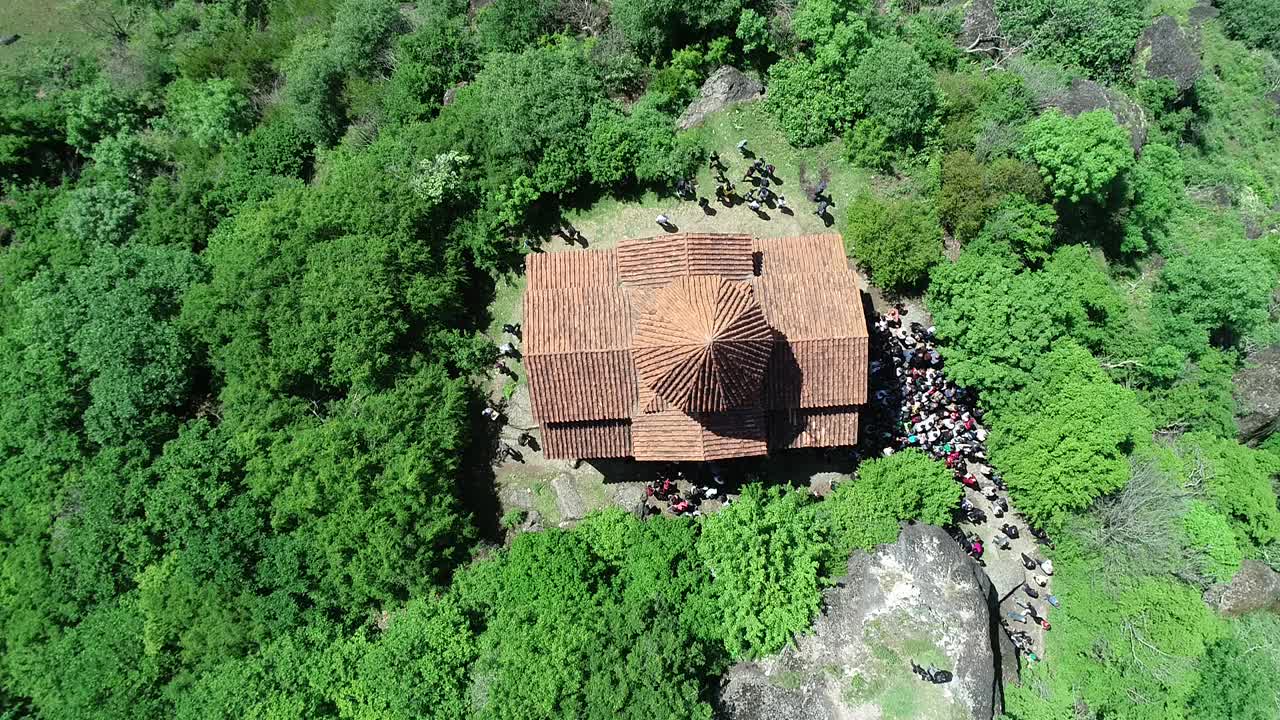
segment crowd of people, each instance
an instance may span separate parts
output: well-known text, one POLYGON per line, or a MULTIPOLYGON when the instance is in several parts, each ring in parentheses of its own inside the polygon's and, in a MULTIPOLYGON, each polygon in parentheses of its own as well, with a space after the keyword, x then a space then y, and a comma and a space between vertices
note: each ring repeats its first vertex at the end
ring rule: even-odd
MULTIPOLYGON (((778 191, 782 182, 776 174, 776 168, 763 157, 754 155, 747 147, 747 141, 742 139, 736 147, 747 164, 740 182, 749 187, 742 193, 729 175, 730 169, 717 152, 711 152, 708 158, 708 165, 716 184, 714 194, 716 201, 727 208, 744 204, 763 219, 769 219, 766 210, 776 210, 785 214, 794 214, 785 196, 778 191)), ((685 200, 696 201, 706 215, 715 215, 710 198, 698 195, 696 182, 692 179, 679 179, 675 185, 676 196, 685 200)), ((827 192, 827 182, 824 178, 807 196, 815 205, 814 214, 829 224, 831 220, 829 213, 835 202, 827 192)), ((673 232, 679 229, 666 214, 659 214, 654 220, 664 231, 673 232)))
POLYGON ((713 462, 694 472, 686 472, 683 466, 673 463, 665 463, 658 467, 655 477, 645 485, 647 513, 654 514, 661 512, 661 503, 666 503, 668 509, 675 515, 700 516, 703 501, 719 501, 723 507, 731 502, 725 491, 723 477, 717 464, 713 462))
MULTIPOLYGON (((987 550, 984 539, 972 528, 989 527, 989 542, 1008 552, 1025 531, 1012 519, 1004 479, 989 466, 986 448, 987 429, 982 425, 983 413, 974 394, 947 379, 932 327, 908 320, 906 307, 898 306, 876 316, 870 330, 871 352, 869 386, 875 390, 866 415, 858 456, 888 456, 903 449, 916 448, 942 462, 965 489, 952 534, 970 556, 982 564, 987 550), (984 499, 993 521, 982 505, 984 499)), ((1033 623, 1048 632, 1050 624, 1030 601, 1042 598, 1053 607, 1060 606, 1057 597, 1049 593, 1048 584, 1053 572, 1052 562, 1021 553, 1025 581, 1016 589, 1027 599, 1015 601, 1020 612, 1010 612, 1001 622, 1033 623)), ((1036 659, 1032 636, 1023 630, 1014 644, 1031 659, 1036 659)), ((1024 529, 1038 545, 1050 544, 1044 531, 1028 526, 1024 529)))

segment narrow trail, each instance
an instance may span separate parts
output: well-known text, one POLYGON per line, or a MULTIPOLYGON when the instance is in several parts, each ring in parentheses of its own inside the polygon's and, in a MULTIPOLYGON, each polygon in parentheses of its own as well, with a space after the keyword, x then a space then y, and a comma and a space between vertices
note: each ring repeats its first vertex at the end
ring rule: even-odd
POLYGON ((883 312, 869 311, 872 370, 870 385, 873 394, 859 450, 865 457, 876 457, 914 447, 951 466, 969 504, 978 512, 957 513, 953 535, 969 550, 969 540, 978 539, 984 548, 980 559, 1000 598, 999 616, 1007 631, 1027 633, 1026 647, 1043 659, 1046 630, 1034 621, 1022 617, 1027 604, 1052 625, 1053 606, 1047 601, 1053 590, 1053 578, 1039 567, 1031 571, 1024 567, 1023 554, 1038 562, 1044 560, 1043 549, 1007 492, 996 488, 997 470, 990 466, 986 450, 986 434, 976 396, 946 379, 945 364, 934 346, 927 315, 922 308, 879 304, 883 312), (1018 537, 1008 539, 1008 548, 1000 548, 995 541, 1005 523, 1017 527, 1018 537), (1009 506, 998 518, 996 503, 982 493, 988 487, 1009 506), (976 488, 960 481, 967 477, 975 480, 976 488), (1042 587, 1033 580, 1037 574, 1046 581, 1042 587), (1028 587, 1039 596, 1034 598, 1025 591, 1028 587))

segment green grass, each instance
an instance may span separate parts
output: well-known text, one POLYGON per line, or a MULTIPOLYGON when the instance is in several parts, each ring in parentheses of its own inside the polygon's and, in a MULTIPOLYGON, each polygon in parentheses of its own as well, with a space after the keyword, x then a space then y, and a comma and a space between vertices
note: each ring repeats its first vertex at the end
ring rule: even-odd
POLYGON ((13 45, 0 48, 0 67, 15 67, 39 50, 58 46, 85 49, 87 43, 99 44, 86 31, 80 14, 68 0, 0 0, 0 35, 20 35, 21 39, 13 45))
POLYGON ((795 671, 788 670, 777 673, 769 678, 772 683, 777 687, 788 690, 796 690, 805 684, 805 677, 802 673, 795 671))
POLYGON ((964 709, 953 700, 947 700, 943 687, 925 683, 911 672, 910 665, 913 661, 925 667, 932 665, 942 669, 953 670, 952 664, 919 620, 904 613, 899 613, 890 618, 880 618, 865 624, 862 634, 871 654, 871 660, 856 668, 844 694, 844 700, 850 704, 873 704, 879 707, 885 720, 913 720, 917 718, 948 720, 965 717, 964 709))
POLYGON ((532 498, 531 509, 537 511, 544 527, 555 527, 562 519, 556 503, 555 493, 550 484, 557 473, 543 473, 529 472, 514 469, 499 476, 498 480, 500 487, 509 491, 528 491, 532 498))
MULTIPOLYGON (((739 232, 769 237, 838 231, 840 214, 857 192, 870 187, 870 174, 845 162, 839 142, 813 148, 799 149, 789 145, 759 102, 736 106, 711 116, 697 132, 702 133, 706 148, 717 151, 729 168, 728 175, 743 193, 747 186, 739 181, 748 164, 735 149, 740 139, 747 139, 749 148, 775 166, 782 183, 772 188, 787 198, 794 216, 771 210, 769 221, 760 218, 744 205, 726 208, 714 202, 715 183, 709 168, 702 167, 697 176, 699 194, 713 199, 716 215, 708 216, 694 203, 650 192, 628 199, 607 198, 584 210, 566 213, 567 219, 587 237, 592 247, 610 247, 620 238, 648 237, 662 232, 653 220, 659 213, 666 214, 682 232, 739 232), (802 166, 813 185, 824 168, 829 174, 829 192, 836 203, 831 213, 837 221, 829 228, 812 213, 813 205, 806 198, 799 181, 802 166)), ((557 239, 546 248, 552 252, 568 248, 557 239)))

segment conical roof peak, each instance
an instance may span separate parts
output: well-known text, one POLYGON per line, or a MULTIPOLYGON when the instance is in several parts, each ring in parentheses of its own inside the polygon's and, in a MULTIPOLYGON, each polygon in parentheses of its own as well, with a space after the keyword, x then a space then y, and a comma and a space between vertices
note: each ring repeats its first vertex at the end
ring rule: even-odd
POLYGON ((773 343, 773 335, 750 284, 712 276, 678 278, 655 292, 652 304, 639 318, 633 341, 633 353, 640 380, 670 405, 685 412, 717 412, 756 404, 760 401, 761 387, 773 343))

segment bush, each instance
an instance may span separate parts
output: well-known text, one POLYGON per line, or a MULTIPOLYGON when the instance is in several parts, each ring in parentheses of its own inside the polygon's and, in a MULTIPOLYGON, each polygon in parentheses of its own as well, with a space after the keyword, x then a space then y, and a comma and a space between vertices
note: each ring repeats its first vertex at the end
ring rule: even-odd
POLYGON ((1221 8, 1223 25, 1230 36, 1257 48, 1266 49, 1280 55, 1280 17, 1274 5, 1266 0, 1222 0, 1216 5, 1221 8))
POLYGON ((1112 182, 1133 163, 1133 154, 1128 133, 1116 121, 1109 110, 1096 110, 1071 118, 1056 110, 1049 110, 1025 128, 1025 152, 1039 167, 1043 178, 1056 198, 1076 203, 1086 199, 1101 200, 1109 191, 1112 182))
POLYGON ((688 46, 708 38, 733 34, 745 4, 742 0, 687 0, 683 2, 672 0, 615 0, 612 4, 610 21, 619 28, 633 48, 644 58, 659 59, 676 48, 688 46))
POLYGON ((586 147, 589 141, 587 126, 593 109, 604 99, 603 85, 580 44, 568 41, 551 46, 532 48, 518 54, 493 54, 474 81, 458 93, 456 102, 443 110, 434 130, 442 134, 447 147, 474 157, 480 166, 489 169, 483 182, 491 203, 516 195, 516 179, 523 176, 522 185, 537 195, 567 193, 578 189, 587 177, 586 147))
POLYGON ((97 245, 121 245, 130 237, 136 226, 137 216, 141 203, 138 193, 119 182, 101 182, 71 190, 68 204, 59 222, 60 231, 87 248, 97 245))
POLYGON ((211 80, 199 83, 185 79, 179 79, 169 86, 167 96, 167 110, 165 126, 180 139, 190 138, 201 149, 214 149, 229 143, 249 127, 251 119, 248 102, 240 88, 231 80, 211 80))
POLYGON ((1033 56, 1084 69, 1094 78, 1105 80, 1123 80, 1135 45, 1144 25, 1146 4, 1141 0, 996 0, 996 9, 1003 30, 1013 45, 1028 43, 1028 50, 1033 56))
POLYGON ((857 106, 843 78, 824 72, 816 62, 804 57, 782 59, 769 69, 768 93, 765 100, 765 105, 790 143, 802 147, 817 145, 830 139, 850 126, 857 106))
POLYGON ((1129 206, 1123 217, 1124 237, 1119 250, 1126 255, 1143 254, 1153 249, 1167 253, 1169 245, 1170 226, 1173 214, 1182 202, 1185 183, 1181 157, 1175 149, 1164 145, 1148 144, 1136 164, 1125 176, 1129 206))
POLYGON ((1196 432, 1183 435, 1178 445, 1188 486, 1202 494, 1216 510, 1226 517, 1237 534, 1241 547, 1261 546, 1280 540, 1280 512, 1271 479, 1280 474, 1280 459, 1270 453, 1245 447, 1234 440, 1214 437, 1205 433, 1196 432))
POLYGON ((1164 336, 1181 349, 1196 356, 1211 344, 1226 348, 1234 347, 1267 322, 1270 297, 1277 277, 1256 243, 1241 237, 1217 244, 1193 240, 1185 244, 1185 251, 1171 258, 1160 273, 1153 298, 1153 314, 1164 336))
POLYGON ((290 54, 282 63, 286 77, 285 98, 292 105, 296 124, 310 143, 321 147, 329 145, 337 139, 346 124, 346 108, 342 100, 343 66, 321 35, 305 35, 296 42, 290 54))
POLYGON ((973 244, 954 263, 940 263, 933 272, 927 300, 944 347, 949 376, 961 384, 979 389, 987 405, 999 408, 1030 381, 1030 373, 1038 359, 1068 339, 1098 354, 1109 354, 1112 346, 1132 333, 1123 299, 1114 288, 1102 265, 1082 246, 1066 246, 1054 252, 1041 271, 1021 270, 1016 258, 973 244))
POLYGON ((988 216, 1011 195, 1038 200, 1044 195, 1044 187, 1035 168, 1019 161, 1007 158, 998 159, 988 164, 981 163, 969 151, 955 151, 944 156, 942 161, 941 184, 937 199, 939 217, 944 227, 949 228, 960 242, 966 243, 977 236, 988 216))
POLYGON ((1142 392, 1144 404, 1152 413, 1159 428, 1205 431, 1223 437, 1234 437, 1237 433, 1232 377, 1236 369, 1234 354, 1212 349, 1205 350, 1196 361, 1188 361, 1185 354, 1165 344, 1153 350, 1144 370, 1148 374, 1158 372, 1155 365, 1161 361, 1155 354, 1172 352, 1170 359, 1176 358, 1176 370, 1168 381, 1152 379, 1149 389, 1142 392))
POLYGON ((1015 399, 1013 407, 996 416, 991 428, 990 445, 992 462, 1003 471, 1018 508, 1032 523, 1042 526, 1062 520, 1066 513, 1082 510, 1100 496, 1121 488, 1129 478, 1129 453, 1151 441, 1152 421, 1130 390, 1114 385, 1085 350, 1064 344, 1041 358, 1033 372, 1033 383, 1015 399))
POLYGON ((1201 663, 1201 681, 1188 702, 1190 716, 1200 720, 1264 720, 1275 717, 1276 703, 1274 684, 1267 679, 1275 676, 1276 664, 1268 660, 1264 654, 1256 652, 1260 647, 1247 647, 1234 637, 1225 637, 1209 645, 1201 663))
POLYGON ((757 486, 748 486, 731 506, 705 518, 696 551, 713 575, 710 592, 719 608, 725 649, 734 658, 753 658, 777 652, 796 634, 805 631, 818 611, 821 597, 818 585, 820 561, 827 553, 807 506, 807 494, 802 491, 762 490, 757 486))
POLYGON ((882 199, 870 194, 863 194, 854 199, 847 211, 843 233, 852 255, 868 272, 873 282, 888 291, 901 292, 921 287, 930 269, 942 259, 942 233, 929 203, 919 200, 882 199))
POLYGON ((330 34, 330 45, 335 61, 344 73, 367 78, 387 68, 387 56, 395 37, 406 30, 408 25, 400 10, 400 4, 395 0, 343 0, 336 12, 330 34))
POLYGON ((1203 502, 1197 501, 1191 503, 1189 510, 1182 520, 1189 548, 1200 553, 1203 558, 1203 572, 1209 577, 1218 582, 1228 582, 1239 569, 1243 556, 1227 519, 1203 502))
POLYGON ((442 104, 444 93, 453 85, 474 75, 478 64, 474 38, 467 30, 465 8, 452 15, 447 8, 438 10, 439 15, 413 32, 399 37, 395 53, 395 67, 384 89, 382 101, 386 118, 392 123, 406 123, 429 120, 442 104))
POLYGON ((495 0, 479 10, 475 18, 476 35, 480 46, 484 52, 519 52, 534 45, 541 36, 554 32, 557 26, 555 14, 558 4, 555 0, 495 0))
POLYGON ((857 103, 856 108, 864 120, 874 122, 888 144, 897 149, 918 148, 936 126, 939 101, 939 91, 932 70, 910 45, 898 40, 878 40, 864 52, 849 78, 849 89, 857 103))
POLYGON ((105 80, 99 80, 78 91, 78 99, 66 114, 66 138, 68 143, 85 154, 101 139, 134 129, 139 124, 138 111, 133 102, 114 88, 105 80))
POLYGON ((949 523, 963 493, 943 463, 932 459, 918 450, 908 449, 883 459, 871 460, 860 465, 856 479, 840 484, 817 508, 818 517, 831 540, 836 561, 842 563, 854 549, 872 550, 876 545, 894 542, 898 535, 900 522, 913 520, 941 526, 949 523))
MULTIPOLYGON (((852 79, 859 55, 871 42, 871 5, 857 0, 806 0, 797 5, 791 21, 791 28, 804 51, 776 63, 770 68, 766 107, 774 116, 788 141, 797 146, 817 145, 851 128, 857 115, 863 107, 854 89, 852 79)), ((884 144, 875 141, 874 127, 867 127, 854 146, 877 156, 884 144)), ((878 79, 873 69, 866 68, 863 84, 874 84, 878 79)))
POLYGON ((1010 195, 996 207, 983 226, 978 237, 979 241, 1007 248, 1027 264, 1038 264, 1049 258, 1049 250, 1054 238, 1058 216, 1052 205, 1031 202, 1023 195, 1010 195))

